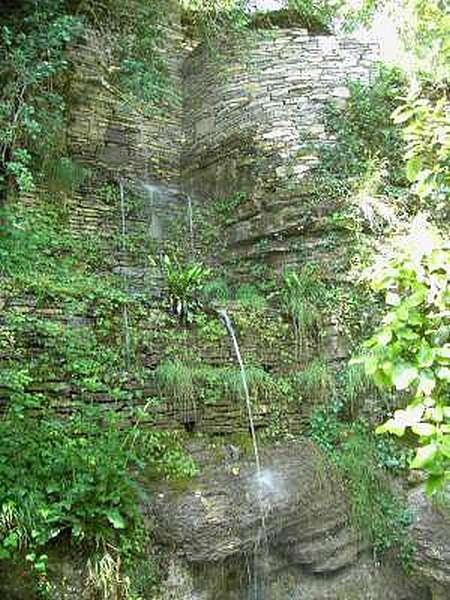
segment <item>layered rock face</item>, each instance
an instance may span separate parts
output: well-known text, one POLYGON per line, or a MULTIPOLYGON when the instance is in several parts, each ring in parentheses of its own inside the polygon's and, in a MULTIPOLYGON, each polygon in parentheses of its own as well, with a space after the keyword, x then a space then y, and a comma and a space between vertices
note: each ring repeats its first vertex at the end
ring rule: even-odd
POLYGON ((414 515, 414 521, 412 527, 412 531, 416 546, 417 573, 427 581, 433 593, 433 600, 443 600, 450 597, 450 515, 447 507, 434 506, 426 496, 424 490, 420 487, 412 492, 409 497, 409 503, 414 515))
POLYGON ((345 81, 352 79, 368 82, 377 59, 377 48, 373 45, 327 35, 310 35, 305 29, 294 29, 259 31, 244 45, 233 45, 222 49, 219 60, 214 61, 203 47, 197 48, 186 60, 184 66, 184 105, 183 118, 186 140, 186 151, 183 157, 184 176, 201 195, 223 196, 242 184, 248 189, 250 183, 267 190, 303 180, 317 162, 313 146, 332 142, 323 125, 323 107, 329 101, 344 101, 350 95, 345 81))
POLYGON ((304 440, 263 451, 263 473, 258 478, 251 460, 243 460, 230 454, 221 465, 211 460, 211 450, 204 449, 197 456, 203 467, 203 475, 193 481, 188 490, 182 491, 168 487, 158 487, 149 510, 157 537, 173 557, 172 574, 167 583, 167 592, 162 598, 240 600, 251 597, 256 585, 259 598, 275 600, 289 598, 367 600, 386 598, 390 600, 427 600, 429 592, 388 564, 378 569, 364 545, 352 529, 349 510, 344 491, 331 466, 312 442, 304 440))
POLYGON ((304 29, 281 29, 257 33, 245 46, 231 45, 222 49, 220 60, 214 61, 203 48, 197 48, 184 62, 184 124, 186 148, 182 161, 183 177, 189 189, 205 203, 211 202, 211 198, 227 198, 235 192, 247 191, 247 199, 235 208, 222 231, 225 249, 216 259, 241 279, 249 269, 237 267, 237 263, 270 265, 281 270, 287 264, 301 264, 313 260, 329 265, 333 272, 339 259, 339 249, 327 245, 328 227, 326 217, 334 210, 327 197, 311 205, 311 185, 309 177, 318 163, 318 147, 334 142, 324 126, 324 106, 330 102, 344 102, 350 93, 345 83, 350 79, 368 83, 373 73, 378 50, 373 44, 333 36, 311 35, 304 29))

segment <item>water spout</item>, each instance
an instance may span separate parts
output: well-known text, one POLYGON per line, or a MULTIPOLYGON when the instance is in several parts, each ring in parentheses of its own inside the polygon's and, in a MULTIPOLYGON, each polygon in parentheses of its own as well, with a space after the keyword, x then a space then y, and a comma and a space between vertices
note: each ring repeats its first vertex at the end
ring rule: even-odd
POLYGON ((191 197, 188 194, 187 199, 187 214, 189 226, 190 242, 191 258, 194 259, 195 251, 194 225, 193 220, 193 205, 191 197))
POLYGON ((255 427, 254 424, 253 415, 250 397, 245 369, 236 335, 231 321, 225 310, 218 310, 218 315, 225 326, 232 340, 234 348, 235 355, 240 367, 242 383, 246 404, 254 452, 258 479, 261 474, 261 467, 255 427))
MULTIPOLYGON (((127 304, 123 304, 122 314, 124 331, 124 355, 125 369, 129 371, 130 359, 130 334, 128 310, 127 304)), ((119 180, 121 216, 122 250, 123 254, 126 249, 125 241, 126 229, 125 195, 123 181, 119 180)), ((122 273, 124 287, 124 291, 128 291, 128 285, 126 272, 123 268, 122 273)))

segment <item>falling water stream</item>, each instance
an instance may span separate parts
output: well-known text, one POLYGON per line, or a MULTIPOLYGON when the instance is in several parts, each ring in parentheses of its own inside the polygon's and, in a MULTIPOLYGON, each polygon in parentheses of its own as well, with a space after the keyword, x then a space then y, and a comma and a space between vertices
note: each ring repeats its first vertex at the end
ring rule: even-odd
POLYGON ((249 422, 250 429, 252 440, 256 466, 258 479, 261 476, 261 467, 255 427, 254 426, 254 422, 252 409, 246 374, 237 338, 231 321, 225 310, 219 310, 218 314, 226 328, 232 340, 236 357, 239 364, 241 375, 249 422))
MULTIPOLYGON (((129 371, 130 359, 130 334, 128 308, 127 303, 124 303, 122 313, 124 333, 124 355, 125 369, 129 371)), ((120 196, 121 218, 122 248, 122 252, 125 253, 126 247, 125 241, 126 231, 125 195, 123 181, 119 180, 120 196)), ((128 289, 128 284, 126 270, 122 268, 122 274, 125 293, 128 289)))
POLYGON ((187 214, 189 226, 190 242, 191 258, 193 261, 195 254, 195 243, 194 232, 193 211, 193 207, 192 198, 187 194, 187 214))
POLYGON ((265 589, 266 578, 258 563, 258 559, 269 558, 269 547, 266 526, 266 518, 271 509, 274 502, 282 496, 283 492, 279 478, 273 473, 271 469, 261 468, 261 464, 252 408, 246 373, 235 331, 229 316, 224 310, 218 310, 218 315, 225 326, 232 340, 236 358, 239 364, 247 411, 254 452, 256 468, 256 476, 251 482, 251 487, 256 493, 260 524, 257 537, 253 551, 253 570, 247 561, 249 586, 243 592, 248 600, 261 600, 267 597, 265 589))

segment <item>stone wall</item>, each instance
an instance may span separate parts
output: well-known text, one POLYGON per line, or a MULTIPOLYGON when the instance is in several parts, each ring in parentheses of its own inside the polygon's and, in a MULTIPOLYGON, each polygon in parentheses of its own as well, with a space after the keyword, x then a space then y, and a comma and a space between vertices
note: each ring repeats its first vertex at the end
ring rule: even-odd
MULTIPOLYGON (((109 238, 116 235, 112 270, 123 275, 127 288, 143 292, 153 302, 146 320, 141 324, 149 342, 140 352, 139 360, 150 370, 142 389, 144 403, 159 396, 163 403, 155 407, 151 417, 160 427, 179 428, 192 419, 156 389, 150 373, 162 360, 171 359, 160 336, 151 337, 156 327, 151 314, 161 314, 161 276, 148 266, 148 255, 155 256, 167 239, 180 244, 189 238, 186 197, 182 184, 195 192, 194 218, 208 196, 226 196, 243 186, 250 191, 250 202, 235 210, 223 231, 227 243, 221 258, 223 263, 243 256, 269 262, 269 255, 286 259, 284 234, 294 237, 310 226, 297 197, 281 192, 289 181, 301 181, 316 160, 309 146, 328 142, 321 117, 325 101, 345 98, 348 92, 342 82, 348 74, 368 80, 374 48, 352 41, 326 36, 309 36, 305 30, 276 29, 264 35, 256 34, 249 47, 229 46, 220 60, 208 56, 203 48, 196 48, 188 57, 177 22, 168 25, 165 49, 174 88, 184 91, 184 106, 172 106, 167 112, 148 115, 125 110, 122 97, 106 78, 113 65, 114 35, 92 30, 72 52, 76 66, 71 84, 72 105, 67 135, 71 154, 94 172, 94 177, 66 200, 70 227, 75 231, 93 233, 109 238), (118 196, 108 203, 100 192, 102 183, 124 181, 124 211, 118 196), (131 256, 120 246, 123 224, 127 235, 141 237, 140 256, 131 256), (264 250, 260 243, 269 237, 278 247, 264 250), (140 209, 129 209, 134 196, 140 196, 140 209)), ((276 376, 302 369, 312 356, 303 348, 301 365, 294 357, 292 331, 284 319, 268 315, 266 329, 262 318, 238 331, 245 360, 276 376)), ((225 397, 216 404, 196 404, 194 421, 198 430, 218 433, 248 430, 242 403, 225 397)), ((201 361, 212 366, 235 364, 228 337, 224 336, 210 344, 192 334, 186 345, 198 350, 201 361)), ((321 348, 314 350, 330 362, 344 358, 347 352, 333 326, 323 325, 321 348)), ((71 398, 78 393, 66 382, 42 382, 42 389, 57 398, 62 409, 70 407, 71 398)), ((257 407, 255 418, 258 427, 269 427, 278 407, 267 398, 257 407)), ((311 413, 311 401, 299 411, 298 405, 285 407, 285 416, 293 430, 311 413)), ((321 243, 321 229, 311 229, 311 252, 321 243)), ((18 299, 24 312, 36 310, 33 298, 18 299)), ((58 320, 67 318, 60 310, 47 312, 43 316, 58 320)), ((182 349, 181 332, 176 332, 177 359, 182 349)), ((216 249, 206 244, 202 258, 216 249)), ((107 404, 112 400, 98 395, 96 401, 107 404)), ((89 327, 93 323, 87 319, 78 325, 89 327)), ((6 399, 5 391, 0 389, 0 401, 6 399)), ((335 263, 337 254, 330 251, 330 259, 335 263)))
POLYGON ((148 256, 153 250, 161 251, 165 242, 173 237, 173 225, 176 221, 187 239, 187 201, 180 185, 180 152, 184 138, 182 123, 182 64, 186 53, 178 6, 170 0, 165 0, 167 8, 159 50, 164 58, 168 88, 166 97, 155 107, 140 106, 137 102, 131 105, 125 89, 114 82, 112 75, 118 69, 115 49, 120 33, 114 28, 88 29, 83 38, 70 52, 74 67, 69 86, 70 107, 67 134, 68 149, 71 156, 90 170, 92 175, 77 193, 68 199, 70 224, 74 231, 101 232, 112 235, 126 233, 129 238, 134 235, 144 240, 141 261, 119 250, 115 270, 123 273, 128 277, 129 285, 159 295, 161 275, 148 268, 148 256), (106 202, 101 190, 105 183, 117 184, 123 182, 125 195, 123 208, 117 193, 114 203, 106 202), (128 207, 140 197, 139 210, 128 207))
POLYGON ((377 56, 377 46, 350 39, 324 35, 310 35, 306 30, 292 28, 257 32, 245 47, 231 46, 224 48, 219 60, 209 56, 204 48, 197 48, 185 62, 184 119, 186 151, 181 164, 186 184, 204 205, 245 189, 248 198, 232 211, 221 230, 225 246, 214 258, 239 280, 248 277, 249 268, 256 263, 281 269, 287 264, 302 264, 312 260, 331 267, 330 271, 334 271, 346 242, 331 249, 327 241, 327 215, 334 210, 326 197, 319 204, 311 205, 310 176, 318 162, 317 147, 334 143, 324 125, 324 106, 331 101, 344 102, 350 93, 346 85, 347 77, 369 83, 377 56))
POLYGON ((348 77, 368 82, 376 56, 376 47, 372 44, 363 44, 355 40, 325 35, 310 35, 305 29, 275 29, 254 34, 252 40, 242 47, 235 44, 221 50, 220 58, 211 57, 204 47, 198 47, 186 61, 184 67, 184 126, 186 134, 186 152, 183 158, 184 173, 191 186, 201 194, 228 194, 231 186, 238 190, 241 184, 250 180, 267 189, 289 182, 302 180, 317 161, 313 148, 318 144, 331 142, 325 131, 322 114, 325 103, 335 100, 342 101, 350 94, 345 84, 348 77))
POLYGON ((180 147, 183 141, 182 120, 182 105, 180 91, 182 87, 181 66, 184 56, 183 38, 178 14, 174 12, 164 30, 163 45, 161 49, 167 68, 171 100, 152 110, 130 106, 125 91, 111 83, 111 74, 117 67, 114 59, 115 33, 89 29, 84 38, 71 52, 75 67, 70 90, 72 101, 70 113, 70 123, 67 134, 71 154, 86 164, 97 168, 103 168, 115 176, 177 183, 179 178, 180 147))
MULTIPOLYGON (((137 191, 142 182, 150 186, 170 185, 172 202, 149 209, 149 186, 143 193, 145 212, 138 218, 148 224, 149 235, 158 239, 171 236, 167 224, 176 220, 185 225, 184 236, 189 236, 186 225, 187 200, 184 192, 189 190, 194 202, 194 217, 205 203, 241 190, 249 190, 250 201, 237 207, 222 233, 226 243, 219 262, 226 256, 228 269, 232 270, 231 263, 259 261, 277 267, 299 260, 293 246, 321 251, 322 232, 316 218, 310 219, 301 206, 308 201, 308 193, 300 197, 290 189, 304 183, 317 161, 317 145, 332 142, 323 125, 323 107, 330 100, 344 101, 348 94, 345 82, 347 77, 369 81, 377 50, 373 45, 324 35, 310 35, 303 29, 276 29, 255 31, 245 46, 230 43, 217 58, 201 46, 192 50, 185 41, 176 10, 168 19, 162 51, 167 62, 171 92, 179 100, 150 115, 127 107, 122 91, 111 85, 110 71, 114 69, 114 33, 91 29, 72 51, 75 67, 70 89, 72 99, 67 137, 71 154, 82 163, 102 173, 105 180, 123 179, 137 191), (293 244, 299 234, 307 240, 293 244)), ((98 192, 98 180, 86 186, 74 203, 74 227, 94 230, 104 225, 105 206, 98 192)), ((200 244, 201 232, 199 226, 195 240, 200 244)), ((320 218, 327 208, 317 207, 320 218)), ((239 270, 234 268, 238 278, 246 277, 239 270)), ((203 254, 211 253, 209 248, 202 247, 203 254)))

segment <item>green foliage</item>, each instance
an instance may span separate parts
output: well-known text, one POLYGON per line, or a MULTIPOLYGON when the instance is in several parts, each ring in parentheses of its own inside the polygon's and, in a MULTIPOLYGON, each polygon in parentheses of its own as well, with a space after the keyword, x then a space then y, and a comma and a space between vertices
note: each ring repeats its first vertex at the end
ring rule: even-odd
POLYGON ((384 293, 387 309, 381 329, 366 342, 367 353, 362 360, 367 374, 371 376, 378 386, 406 393, 407 407, 397 411, 386 423, 378 428, 378 432, 389 432, 402 437, 407 429, 418 437, 418 447, 410 468, 425 470, 428 475, 428 492, 433 493, 443 489, 450 478, 450 411, 448 399, 450 388, 450 323, 449 319, 450 297, 450 248, 423 220, 416 220, 415 229, 409 237, 401 240, 399 246, 392 255, 385 258, 374 270, 372 278, 374 288, 384 293))
POLYGON ((69 192, 77 190, 87 177, 87 171, 81 165, 67 157, 58 157, 45 162, 43 166, 43 173, 46 185, 50 192, 69 192))
POLYGON ((189 264, 185 266, 181 264, 177 258, 164 255, 161 261, 161 264, 165 274, 168 291, 168 297, 171 312, 184 322, 188 322, 192 320, 193 313, 199 309, 201 305, 201 294, 205 281, 209 276, 211 270, 199 263, 189 264))
POLYGON ((344 0, 288 0, 288 7, 294 14, 296 23, 306 28, 311 32, 331 32, 333 29, 333 21, 344 4, 344 0))
POLYGON ((168 395, 174 401, 182 406, 186 404, 194 401, 195 387, 194 380, 197 374, 195 367, 178 360, 176 361, 164 362, 158 365, 154 373, 155 379, 162 392, 168 395))
POLYGON ((407 529, 412 521, 412 516, 390 489, 386 481, 383 481, 383 470, 380 474, 380 465, 385 456, 381 456, 378 447, 365 426, 354 426, 344 439, 337 454, 337 465, 343 475, 349 483, 352 506, 352 515, 353 521, 360 531, 372 541, 375 557, 380 557, 392 548, 396 549, 397 555, 406 571, 410 571, 412 567, 414 547, 407 529))
POLYGON ((215 51, 220 50, 220 44, 231 36, 238 37, 242 39, 248 38, 250 28, 269 28, 273 26, 290 26, 294 24, 316 33, 329 33, 332 29, 333 20, 339 13, 345 1, 341 0, 288 0, 286 7, 275 11, 267 11, 263 9, 258 12, 254 12, 251 0, 179 0, 183 10, 183 22, 187 25, 191 35, 204 42, 209 49, 215 51))
POLYGON ((231 299, 231 292, 227 283, 224 278, 217 278, 209 281, 204 284, 202 292, 206 302, 211 303, 223 303, 231 299))
POLYGON ((410 77, 408 97, 396 109, 393 114, 395 124, 402 126, 407 149, 406 156, 406 174, 408 181, 414 184, 413 190, 422 201, 431 201, 441 209, 448 194, 450 178, 450 137, 448 125, 449 116, 448 81, 450 74, 450 19, 446 3, 439 0, 403 0, 399 3, 388 0, 365 0, 356 19, 368 22, 379 7, 387 7, 401 16, 398 20, 400 33, 406 50, 414 57, 410 77))
POLYGON ((237 211, 241 205, 248 199, 248 194, 244 191, 239 191, 229 197, 217 199, 214 200, 214 206, 213 204, 214 214, 221 219, 225 219, 225 222, 235 220, 237 217, 237 211))
POLYGON ((65 3, 60 0, 45 0, 41 2, 24 1, 6 15, 1 32, 0 57, 0 79, 2 86, 2 100, 0 104, 0 159, 3 178, 9 175, 21 191, 31 191, 34 183, 33 170, 39 169, 42 157, 54 153, 60 145, 64 119, 64 99, 57 89, 61 76, 71 67, 64 51, 67 44, 75 39, 82 31, 81 20, 66 13, 65 3))
POLYGON ((341 383, 346 399, 350 406, 351 415, 356 415, 360 406, 369 394, 374 394, 376 389, 372 381, 367 375, 361 364, 348 364, 341 373, 341 383))
POLYGON ((369 86, 358 81, 348 81, 350 96, 344 106, 333 104, 327 105, 326 120, 328 129, 336 138, 336 145, 332 148, 324 149, 321 154, 321 165, 319 169, 319 176, 328 174, 328 186, 337 196, 358 190, 361 186, 374 171, 380 172, 381 177, 373 193, 377 193, 381 189, 395 193, 397 189, 406 187, 407 183, 403 174, 404 145, 400 131, 393 125, 390 117, 392 113, 401 103, 401 96, 406 92, 406 81, 404 76, 398 69, 380 66, 377 75, 369 86))
MULTIPOLYGON (((239 368, 229 367, 218 367, 178 360, 161 362, 154 371, 155 380, 162 394, 167 396, 175 403, 176 407, 182 411, 191 407, 196 407, 198 401, 208 404, 213 403, 225 397, 240 400, 244 399, 241 373, 239 368)), ((247 381, 252 399, 256 402, 264 399, 270 391, 275 391, 275 382, 268 373, 259 367, 251 366, 246 369, 247 381)))
MULTIPOLYGON (((102 12, 96 16, 103 23, 112 21, 112 29, 119 28, 114 58, 117 63, 110 79, 113 85, 117 87, 123 95, 122 99, 126 107, 149 113, 157 109, 167 108, 180 103, 171 85, 167 62, 164 56, 163 48, 166 37, 165 28, 165 22, 167 15, 173 8, 169 2, 162 2, 157 7, 155 3, 142 1, 134 2, 132 10, 122 2, 114 0, 109 0, 110 5, 107 9, 107 15, 102 12)), ((94 14, 99 12, 96 3, 92 3, 91 9, 94 14)))
POLYGON ((408 573, 413 566, 414 547, 408 529, 411 522, 411 515, 402 502, 391 490, 388 477, 389 472, 398 474, 406 467, 407 459, 404 450, 393 444, 387 445, 381 444, 365 423, 359 421, 349 424, 339 420, 339 414, 343 407, 342 401, 333 400, 316 411, 311 421, 311 436, 331 459, 336 466, 349 491, 352 511, 352 522, 360 533, 371 543, 376 558, 380 559, 389 552, 394 554, 408 573))
POLYGON ((28 562, 40 579, 46 576, 45 548, 51 541, 65 539, 100 558, 109 553, 122 562, 124 573, 135 566, 136 554, 133 547, 143 545, 146 534, 138 506, 144 495, 137 481, 144 468, 153 467, 162 475, 189 476, 196 471, 191 461, 168 463, 166 455, 182 454, 170 434, 134 428, 123 428, 122 417, 114 412, 106 412, 99 407, 79 405, 66 420, 47 407, 39 416, 16 397, 5 418, 1 421, 0 466, 1 477, 0 496, 0 556, 2 560, 14 559, 26 550, 28 562))
POLYGON ((421 89, 411 94, 406 103, 399 107, 393 114, 394 123, 402 124, 407 148, 406 157, 406 176, 413 185, 414 190, 421 200, 430 202, 438 208, 446 208, 450 186, 450 100, 444 92, 438 92, 437 98, 428 98, 421 89))
POLYGON ((284 287, 282 299, 284 309, 291 319, 295 334, 298 352, 313 332, 316 332, 320 326, 320 311, 317 305, 323 297, 325 287, 318 277, 316 265, 309 265, 300 272, 286 271, 283 276, 284 282, 284 287))
POLYGON ((5 170, 7 175, 11 176, 15 181, 18 188, 21 192, 29 192, 33 191, 35 186, 32 172, 30 167, 32 159, 28 150, 17 148, 12 152, 11 159, 6 164, 5 170))
POLYGON ((315 360, 303 371, 295 375, 295 381, 302 396, 322 403, 334 395, 335 387, 335 376, 327 364, 320 360, 315 360))
POLYGON ((245 284, 238 287, 235 294, 236 301, 243 306, 248 306, 253 308, 257 310, 263 309, 267 307, 267 300, 261 293, 257 286, 250 284, 245 284))
POLYGON ((431 73, 434 81, 445 81, 450 75, 450 17, 447 4, 438 0, 408 0, 415 17, 414 27, 406 31, 407 43, 414 53, 421 71, 431 73))
POLYGON ((211 51, 217 51, 221 42, 233 35, 239 35, 246 31, 249 21, 249 16, 246 10, 247 0, 179 0, 183 10, 183 20, 190 30, 192 35, 205 43, 207 48, 211 51))
POLYGON ((28 562, 45 588, 46 544, 56 541, 80 544, 84 552, 93 555, 93 573, 106 582, 106 566, 115 564, 116 581, 135 589, 134 579, 146 559, 144 550, 147 540, 139 510, 142 495, 137 482, 145 469, 160 477, 193 475, 195 468, 173 434, 158 432, 140 425, 149 419, 148 411, 132 408, 142 404, 141 392, 128 384, 142 382, 146 375, 138 360, 133 360, 128 372, 124 373, 122 308, 126 303, 134 345, 142 343, 137 325, 147 310, 137 300, 123 291, 122 277, 106 275, 114 240, 73 234, 70 230, 65 206, 36 198, 33 208, 11 201, 2 211, 0 257, 3 308, 0 326, 0 387, 10 409, 0 422, 0 512, 0 546, 3 558, 14 560, 26 552, 28 562), (100 397, 107 403, 96 403, 100 397))
MULTIPOLYGON (((246 368, 246 377, 249 390, 254 403, 264 398, 267 393, 273 386, 273 381, 271 377, 262 367, 250 366, 246 368)), ((244 399, 244 393, 242 381, 242 375, 239 369, 227 369, 224 374, 224 386, 233 396, 244 399)))

